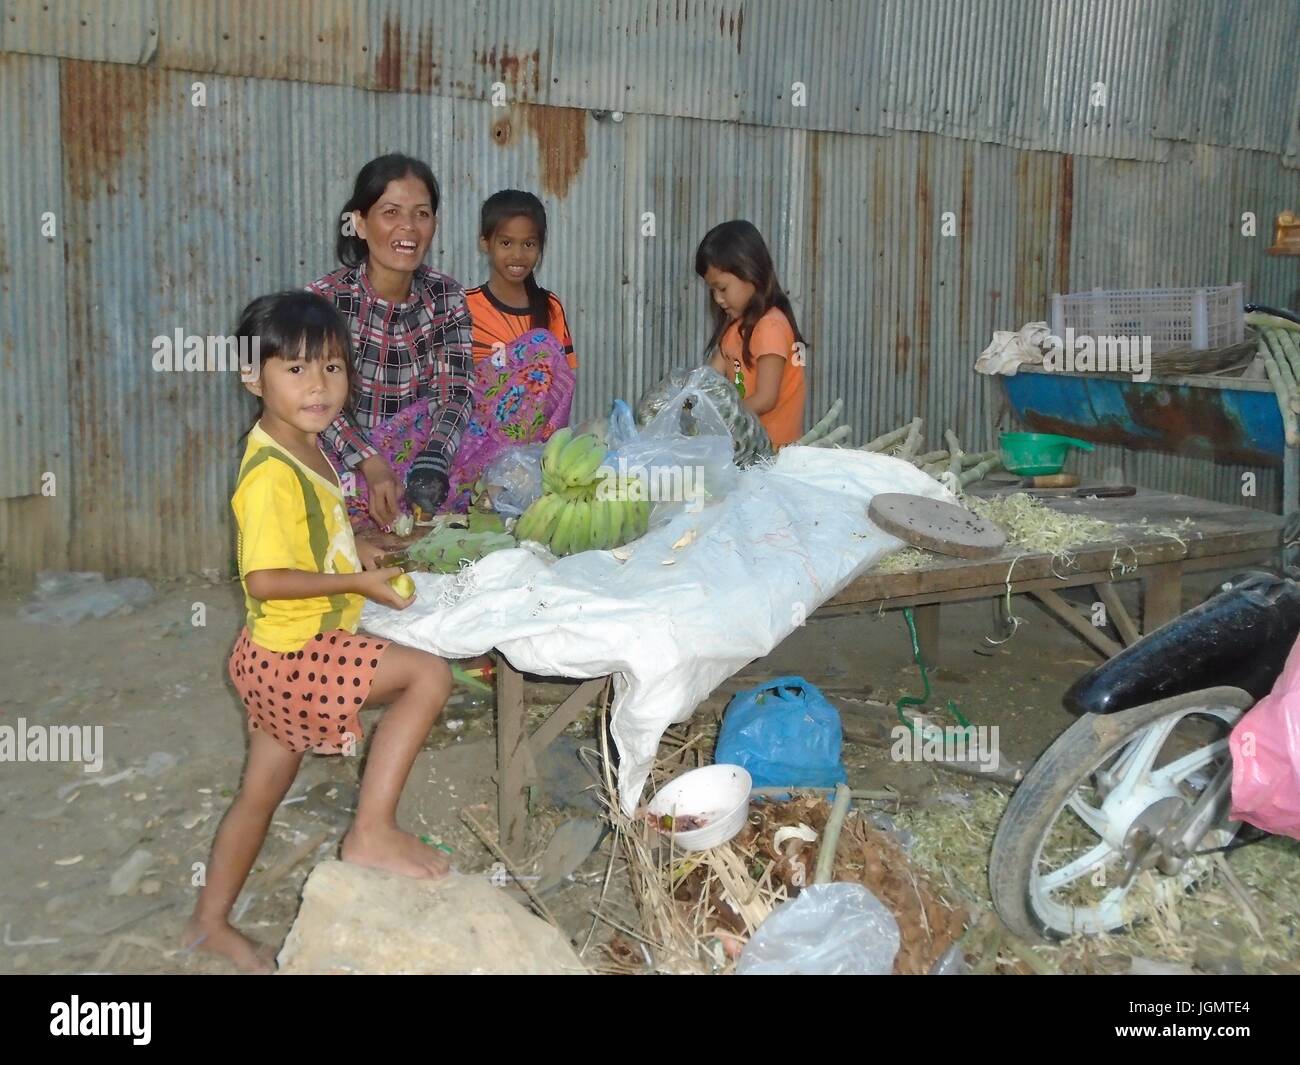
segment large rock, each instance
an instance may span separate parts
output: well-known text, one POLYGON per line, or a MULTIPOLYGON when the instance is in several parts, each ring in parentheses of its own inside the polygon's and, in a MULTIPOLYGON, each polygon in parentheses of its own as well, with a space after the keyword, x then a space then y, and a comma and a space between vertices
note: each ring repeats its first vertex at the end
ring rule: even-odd
POLYGON ((325 861, 314 869, 304 884, 302 905, 278 958, 281 974, 579 974, 586 970, 567 940, 553 927, 530 913, 483 877, 452 875, 441 881, 418 880, 337 861, 325 861))

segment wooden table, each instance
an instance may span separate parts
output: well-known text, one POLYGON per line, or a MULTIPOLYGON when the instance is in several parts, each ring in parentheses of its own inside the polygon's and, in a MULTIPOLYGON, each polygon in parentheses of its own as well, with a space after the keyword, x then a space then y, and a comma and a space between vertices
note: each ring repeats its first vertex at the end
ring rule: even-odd
MULTIPOLYGON (((1094 518, 1125 526, 1115 541, 1087 544, 1063 559, 1044 552, 1025 553, 1009 545, 999 556, 985 560, 938 558, 913 571, 890 574, 865 573, 818 609, 821 616, 913 607, 922 651, 929 665, 940 662, 940 616, 943 603, 995 598, 1007 594, 1029 594, 1045 611, 1107 657, 1181 613, 1182 579, 1188 573, 1225 570, 1276 562, 1280 547, 1283 518, 1266 512, 1193 497, 1140 489, 1135 496, 1110 499, 1045 496, 1040 501, 1063 514, 1094 518), (1060 596, 1060 589, 1091 585, 1124 642, 1118 644, 1060 596), (1141 580, 1143 605, 1141 632, 1114 590, 1115 582, 1141 580), (1153 530, 1161 526, 1175 528, 1178 540, 1153 530)), ((975 493, 985 498, 1012 493, 1016 488, 980 487, 975 493)))
MULTIPOLYGON (((1187 496, 1142 490, 1132 497, 1110 499, 1042 498, 1052 509, 1127 525, 1117 541, 1082 546, 1067 559, 1008 548, 995 558, 984 560, 938 558, 913 571, 886 574, 866 572, 817 610, 820 617, 913 607, 920 643, 928 664, 938 664, 941 609, 944 603, 996 598, 1007 593, 1031 595, 1044 610, 1108 658, 1140 637, 1139 628, 1113 588, 1118 581, 1139 580, 1143 591, 1142 631, 1148 632, 1180 614, 1183 576, 1188 573, 1225 570, 1276 562, 1284 519, 1268 513, 1187 496), (1091 585, 1124 643, 1120 645, 1059 594, 1060 589, 1091 585), (1150 530, 1161 525, 1176 528, 1179 540, 1150 530)), ((538 729, 528 732, 523 677, 497 652, 498 801, 501 846, 512 859, 521 858, 524 845, 529 783, 537 778, 536 759, 611 681, 607 676, 581 682, 538 729)), ((986 497, 1015 490, 989 486, 974 490, 986 497)))

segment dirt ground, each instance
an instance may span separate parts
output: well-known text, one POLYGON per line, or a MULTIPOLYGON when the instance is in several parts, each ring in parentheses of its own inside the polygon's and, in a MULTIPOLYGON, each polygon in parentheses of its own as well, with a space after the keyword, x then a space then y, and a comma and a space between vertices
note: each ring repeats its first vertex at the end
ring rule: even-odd
MULTIPOLYGON (((103 772, 89 775, 73 764, 3 762, 0 801, 0 905, 4 935, 0 972, 232 972, 226 963, 176 949, 216 827, 238 785, 245 749, 244 717, 225 674, 225 660, 243 613, 236 584, 195 579, 158 584, 156 600, 130 614, 64 627, 24 624, 15 617, 27 589, 10 590, 0 597, 0 662, 5 680, 3 722, 104 726, 103 772), (205 625, 195 626, 196 603, 206 610, 205 625)), ((945 608, 943 668, 936 674, 935 704, 953 699, 972 724, 1000 726, 1004 767, 1028 764, 1070 723, 1059 698, 1071 681, 1098 661, 1089 649, 1026 602, 1016 601, 1026 623, 1007 644, 991 645, 992 605, 982 602, 945 608)), ((835 698, 894 699, 921 690, 902 616, 893 614, 812 620, 765 659, 753 663, 699 708, 693 726, 712 730, 730 692, 782 674, 802 674, 835 698)), ((239 925, 255 937, 279 946, 293 921, 302 883, 315 861, 335 854, 354 800, 361 758, 309 756, 280 813, 237 911, 239 925)), ((453 846, 459 871, 487 873, 495 860, 461 818, 464 810, 491 830, 495 824, 493 713, 490 704, 473 706, 461 692, 429 738, 407 785, 400 813, 405 825, 453 846)), ((844 754, 853 787, 893 786, 915 801, 911 816, 970 810, 986 795, 1002 795, 991 782, 918 763, 893 763, 885 750, 849 744, 844 754)), ((536 797, 529 845, 539 855, 557 824, 575 816, 600 816, 578 748, 596 746, 591 715, 571 727, 540 767, 545 783, 536 797)), ((546 899, 548 907, 579 947, 608 940, 611 930, 591 917, 613 842, 608 836, 586 862, 546 899)), ((603 909, 634 922, 635 907, 615 876, 603 909)), ((563 686, 529 686, 539 716, 563 697, 563 686)), ((969 842, 975 863, 991 838, 991 824, 975 824, 969 842)), ((1300 875, 1300 847, 1287 851, 1300 875)))

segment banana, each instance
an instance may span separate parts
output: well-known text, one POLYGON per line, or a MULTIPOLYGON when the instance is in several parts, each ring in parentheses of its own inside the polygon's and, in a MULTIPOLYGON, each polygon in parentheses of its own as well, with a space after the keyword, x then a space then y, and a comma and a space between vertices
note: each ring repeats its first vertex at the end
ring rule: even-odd
POLYGON ((517 541, 521 541, 535 539, 532 530, 536 523, 536 516, 535 509, 538 504, 534 503, 520 516, 514 527, 514 535, 517 541))
POLYGON ((514 535, 518 541, 538 539, 537 530, 542 509, 542 497, 529 506, 520 517, 514 529, 514 535))
POLYGON ((572 439, 560 454, 558 461, 557 473, 568 486, 585 486, 593 483, 607 453, 605 445, 592 434, 585 434, 572 439))
POLYGON ((545 544, 563 505, 563 499, 556 495, 544 494, 529 507, 521 517, 515 529, 515 537, 519 540, 531 540, 545 544))
POLYGON ((542 465, 543 471, 553 473, 558 468, 556 464, 560 454, 573 437, 573 430, 567 426, 555 431, 548 441, 542 455, 542 465))
POLYGON ((606 504, 608 508, 607 527, 607 547, 617 547, 622 545, 624 533, 624 517, 627 503, 621 499, 615 499, 606 504))
POLYGON ((609 541, 609 517, 613 504, 603 501, 594 501, 588 504, 591 514, 590 537, 590 548, 594 550, 607 550, 611 545, 609 541))
POLYGON ((562 556, 570 554, 571 532, 576 516, 576 504, 571 501, 565 501, 550 538, 550 549, 557 556, 562 556))
POLYGON ((572 553, 579 553, 589 550, 592 545, 591 541, 593 506, 590 501, 583 501, 575 504, 579 509, 572 540, 571 549, 572 553))
POLYGON ((543 543, 547 542, 555 528, 559 518, 563 511, 564 501, 561 497, 553 495, 548 498, 546 506, 539 520, 540 523, 537 530, 537 541, 543 543))

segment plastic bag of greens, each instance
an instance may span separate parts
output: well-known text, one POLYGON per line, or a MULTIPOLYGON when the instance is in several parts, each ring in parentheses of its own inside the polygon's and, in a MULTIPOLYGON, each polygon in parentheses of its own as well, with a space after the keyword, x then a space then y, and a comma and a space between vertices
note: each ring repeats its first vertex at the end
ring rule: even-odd
POLYGON ((734 463, 742 468, 773 454, 770 440, 756 415, 744 406, 734 385, 710 367, 673 370, 642 396, 637 406, 637 421, 647 429, 657 418, 671 419, 678 432, 686 436, 709 435, 724 433, 732 439, 734 463))

